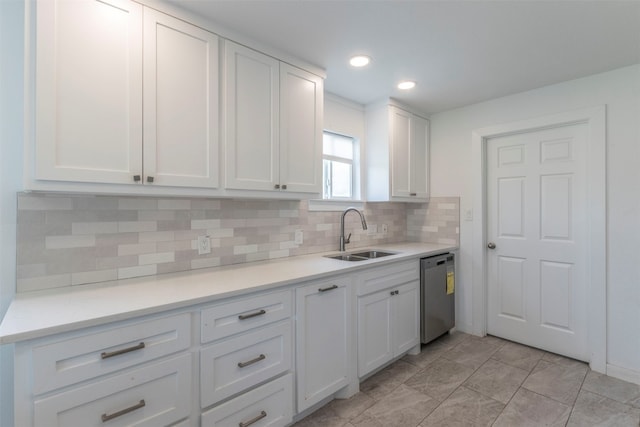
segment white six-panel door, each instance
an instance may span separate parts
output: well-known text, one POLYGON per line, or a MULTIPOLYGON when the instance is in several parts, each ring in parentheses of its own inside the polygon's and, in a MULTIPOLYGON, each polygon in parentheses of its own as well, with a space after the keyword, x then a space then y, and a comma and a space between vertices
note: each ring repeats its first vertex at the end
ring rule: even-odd
POLYGON ((587 341, 587 309, 586 286, 587 257, 586 188, 586 123, 488 139, 487 145, 487 234, 489 245, 496 244, 494 249, 488 248, 488 333, 578 359, 589 360, 587 341))

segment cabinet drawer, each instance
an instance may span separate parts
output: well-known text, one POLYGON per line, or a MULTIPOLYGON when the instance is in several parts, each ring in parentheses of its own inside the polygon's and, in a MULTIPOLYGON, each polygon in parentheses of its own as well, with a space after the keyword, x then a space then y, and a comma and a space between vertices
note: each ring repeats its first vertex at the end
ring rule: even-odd
POLYGON ((188 417, 190 413, 191 391, 191 354, 186 354, 181 356, 146 366, 42 399, 34 400, 34 427, 45 427, 81 426, 85 427, 98 426, 120 427, 125 426, 154 426, 169 425, 188 417))
POLYGON ((243 335, 211 345, 201 350, 201 401, 202 407, 206 407, 234 394, 235 394, 286 371, 292 367, 292 333, 291 322, 287 320, 243 335))
POLYGON ((273 293, 224 304, 221 304, 202 310, 201 339, 203 343, 212 341, 242 332, 287 318, 291 317, 292 309, 292 299, 290 290, 273 293))
POLYGON ((358 274, 357 279, 357 295, 361 296, 412 281, 419 280, 419 260, 413 260, 374 268, 358 274))
POLYGON ((246 393, 204 413, 202 417, 202 427, 236 427, 240 426, 269 427, 282 427, 287 425, 291 422, 293 413, 292 375, 288 374, 246 393))
POLYGON ((34 346, 33 351, 33 393, 39 394, 122 369, 183 350, 190 346, 190 313, 132 324, 78 337, 69 338, 34 346))

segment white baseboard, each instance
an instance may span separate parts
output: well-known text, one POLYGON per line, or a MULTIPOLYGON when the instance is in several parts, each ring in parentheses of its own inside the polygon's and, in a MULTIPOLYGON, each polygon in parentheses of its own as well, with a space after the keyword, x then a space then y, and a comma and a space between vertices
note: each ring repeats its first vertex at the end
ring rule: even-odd
POLYGON ((607 363, 607 370, 606 375, 617 378, 622 380, 640 385, 640 372, 633 370, 613 365, 607 363))

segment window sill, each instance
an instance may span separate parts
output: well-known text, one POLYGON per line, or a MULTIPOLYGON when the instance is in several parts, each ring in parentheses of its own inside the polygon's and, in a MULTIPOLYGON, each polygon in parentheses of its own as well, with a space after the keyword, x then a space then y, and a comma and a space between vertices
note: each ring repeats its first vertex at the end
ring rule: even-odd
POLYGON ((354 207, 361 210, 364 209, 365 202, 361 200, 342 200, 320 199, 308 200, 308 209, 310 212, 317 211, 336 211, 334 212, 343 211, 350 207, 354 207))

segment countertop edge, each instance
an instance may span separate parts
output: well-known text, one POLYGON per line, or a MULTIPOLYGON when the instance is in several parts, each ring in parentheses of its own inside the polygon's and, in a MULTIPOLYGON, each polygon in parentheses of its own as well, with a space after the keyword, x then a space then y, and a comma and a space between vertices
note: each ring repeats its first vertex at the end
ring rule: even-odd
MULTIPOLYGON (((78 287, 18 294, 11 303, 0 325, 0 344, 9 344, 140 317, 244 295, 330 277, 334 275, 351 273, 370 267, 457 250, 458 246, 430 243, 405 242, 391 244, 375 245, 375 248, 399 253, 389 257, 359 262, 349 262, 329 259, 323 256, 339 252, 319 253, 272 260, 135 278, 78 287), (209 285, 219 279, 224 285, 209 285), (152 297, 145 296, 154 290, 152 297)), ((363 248, 350 248, 349 253, 367 248, 363 248)))

